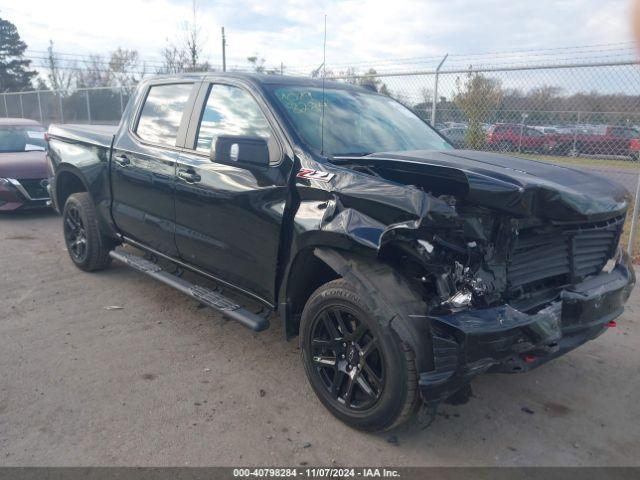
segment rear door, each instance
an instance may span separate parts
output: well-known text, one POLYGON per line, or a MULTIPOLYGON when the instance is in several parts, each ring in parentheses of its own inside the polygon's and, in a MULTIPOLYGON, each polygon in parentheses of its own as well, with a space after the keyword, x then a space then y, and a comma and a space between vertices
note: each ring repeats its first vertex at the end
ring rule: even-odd
POLYGON ((200 92, 200 109, 194 109, 185 150, 178 161, 175 189, 176 239, 179 253, 183 260, 204 270, 218 279, 270 303, 274 301, 280 236, 287 193, 287 178, 292 166, 289 155, 285 155, 284 137, 259 94, 246 85, 228 80, 204 84, 200 92), (238 166, 215 163, 210 158, 211 149, 219 135, 259 136, 267 140, 270 156, 270 167, 259 170, 238 166))
POLYGON ((132 117, 131 123, 121 129, 114 142, 111 165, 112 193, 113 200, 112 211, 114 221, 123 234, 162 253, 173 256, 178 255, 175 241, 174 176, 180 148, 183 144, 193 103, 200 84, 191 80, 172 83, 152 83, 142 92, 135 110, 129 113, 132 117))

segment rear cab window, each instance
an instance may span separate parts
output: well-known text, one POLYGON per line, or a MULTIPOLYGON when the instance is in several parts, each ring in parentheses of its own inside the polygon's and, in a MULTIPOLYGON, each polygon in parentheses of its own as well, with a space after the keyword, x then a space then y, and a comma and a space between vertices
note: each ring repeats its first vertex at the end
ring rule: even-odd
POLYGON ((194 87, 194 83, 177 83, 171 84, 154 85, 150 87, 141 110, 135 131, 136 135, 142 140, 153 144, 171 147, 175 147, 178 133, 189 97, 194 87))

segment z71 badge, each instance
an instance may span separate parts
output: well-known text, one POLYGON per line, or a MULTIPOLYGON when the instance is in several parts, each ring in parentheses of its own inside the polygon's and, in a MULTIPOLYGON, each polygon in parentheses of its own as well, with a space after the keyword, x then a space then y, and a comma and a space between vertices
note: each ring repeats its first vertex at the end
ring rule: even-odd
POLYGON ((302 169, 295 175, 299 178, 310 179, 326 182, 331 181, 335 176, 335 174, 311 169, 302 169))

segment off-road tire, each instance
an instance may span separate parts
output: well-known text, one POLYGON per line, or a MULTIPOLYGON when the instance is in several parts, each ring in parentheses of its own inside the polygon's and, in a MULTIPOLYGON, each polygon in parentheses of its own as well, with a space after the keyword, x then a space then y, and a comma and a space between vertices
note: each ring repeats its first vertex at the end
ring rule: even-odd
POLYGON ((81 192, 70 195, 65 203, 62 215, 63 219, 63 226, 65 242, 71 259, 76 266, 82 270, 89 272, 100 270, 108 267, 111 262, 110 251, 115 245, 114 241, 105 236, 100 232, 97 217, 97 213, 93 202, 87 192, 81 192), (74 255, 67 233, 69 217, 73 212, 77 212, 82 224, 86 241, 86 250, 84 254, 79 256, 74 255))
MULTIPOLYGON (((356 288, 344 279, 337 279, 320 287, 310 296, 303 310, 300 327, 300 338, 303 364, 310 383, 316 394, 325 407, 338 418, 349 425, 360 430, 371 431, 389 430, 405 422, 415 411, 419 403, 417 376, 414 353, 405 343, 400 340, 390 326, 383 323, 383 319, 376 317, 376 313, 365 302, 356 288), (368 410, 357 412, 348 409, 332 396, 318 374, 312 358, 311 345, 312 334, 311 330, 318 315, 329 307, 347 308, 356 313, 380 344, 385 367, 384 386, 376 403, 368 410)), ((376 292, 367 292, 372 298, 376 298, 376 292)))

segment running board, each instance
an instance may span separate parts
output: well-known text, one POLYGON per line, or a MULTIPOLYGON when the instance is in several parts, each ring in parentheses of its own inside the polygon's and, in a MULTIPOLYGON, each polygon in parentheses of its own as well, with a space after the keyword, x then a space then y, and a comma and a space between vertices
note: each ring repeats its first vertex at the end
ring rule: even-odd
POLYGON ((112 250, 109 255, 113 258, 186 294, 218 312, 227 318, 235 321, 257 332, 263 331, 269 327, 269 320, 245 309, 228 298, 212 290, 192 283, 169 273, 156 264, 136 255, 125 252, 112 250))

